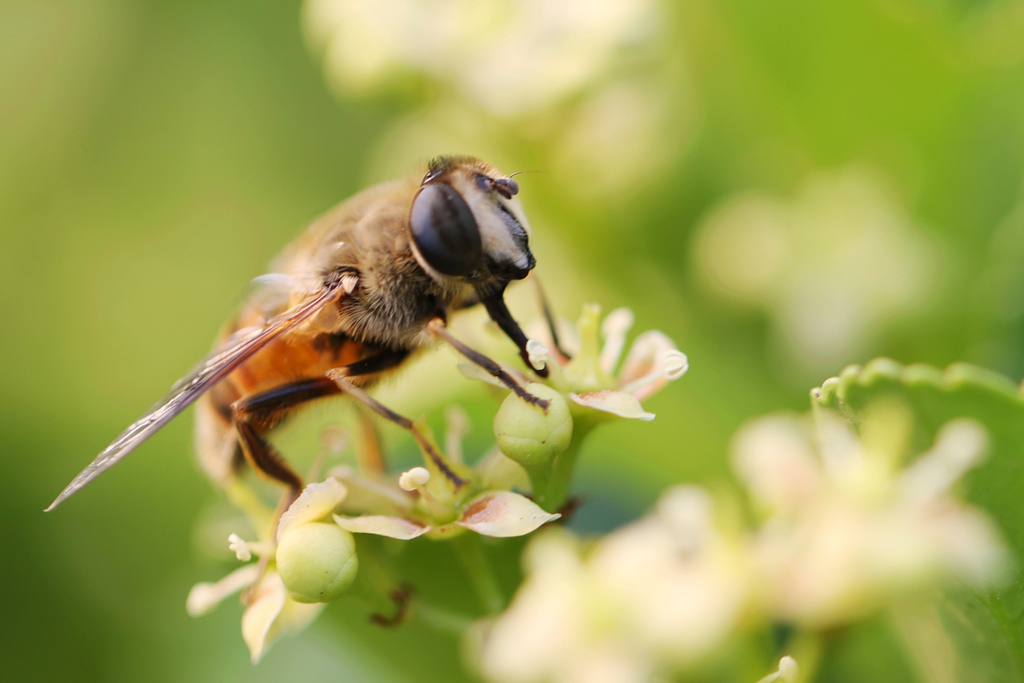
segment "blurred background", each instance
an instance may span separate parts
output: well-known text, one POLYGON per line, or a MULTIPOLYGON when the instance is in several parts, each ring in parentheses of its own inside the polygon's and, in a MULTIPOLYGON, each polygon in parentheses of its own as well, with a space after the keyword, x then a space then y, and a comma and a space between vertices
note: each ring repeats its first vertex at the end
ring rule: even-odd
MULTIPOLYGON (((770 411, 807 409, 807 391, 848 364, 885 354, 905 363, 976 362, 1019 379, 1024 372, 1024 7, 1020 0, 519 0, 296 0, 280 3, 112 0, 5 0, 0 6, 0 303, 6 323, 0 336, 0 454, 8 482, 0 503, 5 559, 0 565, 0 677, 20 681, 460 680, 458 643, 407 629, 384 633, 342 604, 333 605, 307 633, 281 643, 254 669, 239 635, 240 606, 231 603, 196 621, 183 611, 190 585, 222 576, 232 564, 208 550, 203 528, 219 498, 191 462, 191 419, 177 419, 135 455, 52 514, 41 512, 71 477, 205 353, 248 281, 315 216, 371 183, 408 173, 440 153, 472 153, 519 177, 542 279, 558 311, 573 319, 584 301, 633 308, 639 329, 660 328, 690 355, 691 372, 647 404, 661 419, 606 427, 585 451, 578 487, 586 501, 577 528, 600 532, 636 515, 671 481, 728 482, 727 445, 732 431, 747 418, 770 411)), ((844 668, 822 673, 822 680, 909 680, 907 665, 886 624, 872 621, 837 645, 844 668)), ((399 408, 440 418, 445 403, 478 396, 446 355, 444 393, 425 400, 415 372, 388 390, 399 408)), ((469 453, 486 450, 494 400, 473 401, 469 453)), ((513 305, 521 320, 537 314, 525 288, 513 305)))

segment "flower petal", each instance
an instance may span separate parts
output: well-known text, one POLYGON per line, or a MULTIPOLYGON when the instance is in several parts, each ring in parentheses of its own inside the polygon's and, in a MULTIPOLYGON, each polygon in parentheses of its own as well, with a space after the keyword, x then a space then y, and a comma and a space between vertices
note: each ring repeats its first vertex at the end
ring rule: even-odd
POLYGON ((771 508, 787 510, 804 503, 820 492, 824 483, 823 473, 804 424, 795 416, 775 415, 754 419, 742 425, 734 437, 731 445, 733 470, 755 499, 771 508))
POLYGON ((607 390, 599 390, 581 394, 569 393, 571 400, 580 405, 616 415, 620 417, 649 421, 655 419, 655 414, 644 411, 640 402, 635 396, 623 392, 607 390))
POLYGON ((190 616, 195 617, 201 616, 210 612, 226 598, 242 590, 256 580, 259 575, 259 569, 258 564, 250 564, 237 569, 216 583, 198 583, 190 590, 186 603, 186 611, 190 616))
POLYGON ((250 651, 252 662, 256 663, 260 660, 268 643, 267 638, 271 628, 284 607, 286 596, 286 590, 283 582, 277 572, 267 572, 259 584, 243 616, 241 625, 243 638, 250 651))
POLYGON ((685 355, 678 351, 673 341, 660 331, 650 330, 639 335, 630 350, 618 378, 619 387, 622 391, 634 394, 640 401, 658 391, 670 381, 680 378, 688 368, 688 362, 685 355))
POLYGON ((278 538, 282 537, 288 528, 300 524, 326 519, 344 498, 347 492, 345 486, 339 481, 333 478, 329 478, 322 482, 309 484, 281 517, 278 528, 278 538))
POLYGON ((612 311, 604 320, 601 327, 601 333, 605 339, 600 358, 600 367, 605 373, 612 375, 624 349, 627 335, 634 322, 634 316, 631 310, 626 308, 619 308, 612 311))
POLYGON ((462 516, 456 523, 463 527, 480 534, 495 537, 508 537, 521 536, 529 533, 548 522, 559 518, 561 514, 549 514, 526 497, 509 491, 492 491, 479 496, 469 503, 462 516))
POLYGON ((983 426, 969 419, 958 419, 944 425, 938 433, 933 448, 922 455, 900 474, 899 485, 905 498, 921 504, 947 493, 964 474, 979 462, 988 445, 988 436, 983 426))
POLYGON ((432 528, 402 518, 379 515, 365 515, 353 517, 334 515, 334 520, 341 528, 353 533, 365 533, 379 535, 401 540, 410 540, 428 532, 432 528))
POLYGON ((307 604, 299 603, 287 597, 287 592, 282 579, 275 571, 267 571, 257 588, 242 618, 242 635, 250 651, 252 662, 257 664, 271 644, 282 636, 304 629, 317 617, 324 607, 323 603, 307 604))

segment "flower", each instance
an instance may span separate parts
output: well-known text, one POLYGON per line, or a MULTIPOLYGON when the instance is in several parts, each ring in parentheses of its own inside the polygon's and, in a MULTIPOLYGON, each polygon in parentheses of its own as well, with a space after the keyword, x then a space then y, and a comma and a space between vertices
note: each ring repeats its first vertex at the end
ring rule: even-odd
POLYGON ((655 0, 607 0, 597 3, 575 0, 554 4, 538 0, 526 0, 511 5, 493 0, 441 0, 427 4, 409 0, 307 0, 303 11, 307 39, 323 54, 324 66, 332 83, 342 91, 358 93, 375 90, 403 77, 418 74, 451 86, 468 101, 507 118, 533 112, 575 95, 602 77, 614 63, 615 54, 638 44, 658 27, 658 8, 655 0))
MULTIPOLYGON (((475 646, 484 678, 499 683, 600 681, 630 683, 662 677, 707 660, 737 632, 754 625, 788 622, 805 634, 828 630, 864 617, 895 598, 954 577, 981 589, 997 581, 1008 557, 991 524, 981 513, 954 499, 950 488, 981 458, 987 444, 984 430, 973 421, 955 420, 940 429, 932 449, 902 467, 909 431, 906 413, 898 405, 883 405, 866 414, 859 437, 834 415, 822 411, 813 423, 785 415, 760 418, 741 429, 734 442, 733 465, 762 514, 761 522, 744 529, 724 504, 716 507, 707 493, 694 486, 674 486, 664 493, 653 513, 594 542, 589 549, 565 532, 542 534, 529 544, 525 557, 526 579, 505 613, 481 626, 475 646)), ((801 672, 791 656, 758 683, 799 681, 801 672)))
POLYGON ((531 543, 525 557, 526 579, 508 610, 485 629, 480 647, 480 665, 487 680, 512 683, 527 681, 629 683, 650 680, 653 675, 706 657, 739 622, 750 579, 740 560, 741 547, 719 529, 713 518, 711 500, 703 490, 681 485, 663 494, 655 513, 600 540, 587 552, 568 533, 547 532, 531 543))
POLYGON ((654 419, 654 414, 642 410, 640 401, 652 395, 668 383, 683 376, 688 369, 688 359, 667 336, 656 330, 647 331, 637 337, 616 375, 626 336, 633 323, 633 313, 627 309, 617 309, 610 314, 598 328, 600 308, 595 305, 587 305, 584 309, 579 322, 580 346, 578 354, 565 364, 565 374, 574 390, 568 396, 578 405, 621 417, 645 420, 654 419), (602 347, 598 335, 598 329, 605 342, 602 347))
MULTIPOLYGON (((617 417, 650 421, 656 416, 643 408, 641 401, 685 374, 688 369, 688 359, 667 336, 656 330, 647 331, 637 337, 620 366, 627 335, 633 323, 633 313, 627 309, 616 309, 601 323, 600 309, 596 304, 585 305, 577 326, 560 325, 555 339, 550 324, 537 323, 527 329, 533 334, 526 344, 527 359, 535 370, 548 369, 548 379, 531 382, 519 371, 509 367, 502 368, 531 394, 549 402, 543 409, 513 394, 508 396, 495 418, 495 431, 499 446, 506 456, 523 466, 529 477, 533 498, 546 510, 556 512, 566 503, 570 482, 580 445, 591 429, 599 423, 617 417)), ((493 376, 475 365, 463 364, 458 368, 469 377, 504 388, 493 376)))
MULTIPOLYGON (((360 580, 356 534, 371 534, 400 540, 452 538, 468 532, 498 538, 523 536, 560 517, 581 433, 613 415, 651 419, 638 402, 686 372, 687 358, 660 332, 640 334, 618 371, 632 315, 624 309, 613 313, 605 323, 602 348, 598 308, 587 307, 571 342, 572 360, 553 342, 550 349, 537 338, 528 342, 529 360, 535 367, 550 366, 550 384, 527 383, 521 372, 508 370, 540 402, 530 403, 512 394, 494 418, 497 443, 510 457, 495 451, 472 466, 463 463, 461 439, 469 429, 468 419, 462 411, 449 411, 445 455, 423 419, 412 423, 414 438, 423 455, 423 466, 412 467, 391 480, 372 467, 364 473, 347 466, 333 468, 326 479, 307 485, 279 517, 239 478, 227 492, 256 531, 257 540, 251 542, 232 532, 228 539, 229 550, 246 565, 216 584, 197 584, 187 604, 192 615, 204 614, 231 593, 244 590, 243 636, 256 662, 276 638, 308 626, 327 602, 338 599, 359 583, 353 592, 378 607, 390 580, 360 580), (525 470, 534 500, 510 489, 522 486, 525 470)), ((496 610, 503 598, 484 578, 476 582, 483 601, 496 610)), ((334 453, 344 448, 335 432, 326 449, 334 453)), ((470 575, 486 563, 470 557, 470 575)), ((405 604, 398 604, 398 615, 404 614, 405 604)), ((663 623, 674 623, 667 613, 663 623)), ((363 552, 376 552, 370 544, 363 552)))
POLYGON ((248 588, 245 611, 242 618, 242 629, 243 639, 248 647, 253 663, 258 663, 273 642, 283 636, 303 630, 317 617, 324 605, 320 603, 306 604, 296 601, 290 596, 280 575, 273 569, 263 569, 256 563, 244 565, 216 583, 198 583, 192 588, 186 601, 186 610, 190 616, 197 617, 209 613, 225 599, 248 588))
MULTIPOLYGON (((345 487, 337 480, 330 478, 325 481, 308 486, 281 517, 277 525, 277 542, 265 541, 247 542, 234 532, 228 537, 229 548, 241 562, 250 562, 255 554, 263 558, 261 562, 247 564, 216 583, 200 583, 193 587, 186 602, 186 609, 191 616, 200 616, 209 612, 227 597, 246 589, 246 608, 242 618, 242 633, 254 663, 259 661, 273 642, 284 635, 302 630, 312 622, 323 608, 323 602, 337 598, 351 584, 357 565, 353 547, 342 540, 340 549, 336 533, 326 532, 322 522, 346 495, 345 487)), ((263 518, 265 511, 257 509, 255 500, 249 497, 248 504, 254 517, 263 518)), ((331 525, 336 532, 347 533, 331 525)))
MULTIPOLYGON (((426 467, 415 467, 401 474, 393 485, 363 476, 346 467, 338 467, 323 481, 309 484, 277 520, 275 540, 246 541, 233 532, 229 537, 229 549, 244 563, 261 556, 260 561, 245 565, 215 584, 201 583, 192 588, 186 607, 191 616, 204 615, 229 596, 245 589, 242 633, 254 662, 258 662, 272 642, 284 635, 301 630, 314 620, 326 602, 336 600, 348 591, 356 580, 359 565, 353 533, 369 533, 407 541, 425 535, 435 538, 449 538, 466 530, 492 537, 522 536, 561 516, 546 512, 523 495, 504 490, 476 490, 465 481, 461 487, 453 487, 450 481, 436 484, 437 477, 426 467), (339 514, 343 509, 361 514, 339 514)), ((233 493, 253 519, 264 520, 266 512, 255 498, 238 489, 233 493)), ((465 430, 464 419, 452 418, 455 441, 465 430)))
POLYGON ((665 3, 660 0, 522 0, 513 4, 496 0, 374 0, 305 0, 302 20, 307 41, 320 59, 328 82, 344 97, 365 97, 396 89, 411 96, 412 110, 393 124, 377 146, 375 172, 386 176, 442 149, 475 149, 484 155, 533 164, 549 173, 563 200, 588 205, 619 200, 656 179, 692 139, 701 108, 678 36, 671 37, 665 3))
POLYGON ((850 167, 809 176, 792 199, 755 191, 740 193, 709 212, 696 233, 691 253, 697 261, 695 270, 715 293, 742 306, 762 308, 771 321, 776 342, 797 365, 813 369, 829 367, 850 356, 882 329, 883 324, 928 299, 929 283, 938 264, 933 243, 926 232, 916 225, 879 175, 868 168, 850 167))
POLYGON ((778 416, 763 418, 744 427, 735 438, 733 457, 735 469, 767 516, 752 544, 753 559, 764 586, 761 597, 775 618, 813 628, 824 628, 862 617, 894 596, 951 576, 978 586, 998 579, 1007 556, 992 525, 981 513, 955 500, 950 490, 957 480, 980 460, 986 446, 986 433, 977 423, 959 419, 941 428, 933 448, 902 470, 898 467, 907 426, 897 406, 876 408, 860 441, 840 420, 829 413, 819 414, 816 426, 817 446, 809 425, 794 417, 778 416))
POLYGON ((423 535, 439 538, 448 537, 466 530, 491 537, 512 537, 528 534, 548 522, 558 519, 560 514, 549 514, 525 496, 506 490, 485 491, 463 502, 456 500, 442 501, 427 488, 432 476, 426 468, 416 467, 402 474, 399 479, 401 488, 419 494, 427 514, 411 513, 404 517, 389 515, 366 515, 350 516, 337 514, 333 516, 335 523, 343 529, 352 533, 367 533, 403 540, 411 540, 423 535))
MULTIPOLYGON (((533 334, 526 347, 532 364, 549 368, 550 376, 547 383, 567 396, 572 403, 589 410, 573 410, 574 417, 599 421, 612 415, 629 419, 652 420, 656 415, 644 410, 640 402, 684 375, 689 368, 687 355, 677 349, 673 341, 659 330, 649 330, 638 335, 620 366, 620 362, 634 318, 631 310, 623 308, 614 310, 601 322, 599 305, 586 304, 575 327, 565 324, 559 326, 559 343, 553 340, 548 325, 537 322, 528 329, 533 334)), ((463 373, 472 378, 495 384, 494 378, 473 366, 464 364, 459 366, 463 373)), ((512 370, 510 374, 522 377, 522 373, 512 370)))

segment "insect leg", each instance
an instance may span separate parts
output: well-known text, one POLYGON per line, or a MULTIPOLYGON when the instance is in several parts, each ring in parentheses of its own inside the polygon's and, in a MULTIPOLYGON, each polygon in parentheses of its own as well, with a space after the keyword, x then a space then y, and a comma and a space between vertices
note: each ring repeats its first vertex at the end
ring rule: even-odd
POLYGON ((424 436, 410 419, 393 411, 377 401, 353 383, 347 379, 346 372, 350 366, 328 371, 328 377, 336 384, 339 389, 359 401, 375 413, 393 423, 409 431, 419 446, 435 465, 457 488, 462 486, 466 481, 451 469, 444 458, 436 449, 432 443, 424 436))
MULTIPOLYGON (((340 390, 336 382, 326 377, 292 382, 237 401, 232 406, 232 416, 244 454, 253 467, 265 475, 284 484, 297 494, 303 487, 302 479, 285 461, 279 453, 263 438, 263 434, 279 423, 288 410, 308 401, 339 394, 340 390)), ((384 352, 340 368, 336 371, 350 377, 378 373, 396 366, 409 354, 405 351, 397 352, 384 352)))
POLYGON ((572 356, 561 347, 555 320, 551 306, 539 279, 534 275, 533 279, 536 289, 544 317, 550 333, 552 342, 556 351, 562 355, 567 360, 571 360, 572 356))
POLYGON ((474 350, 453 336, 445 329, 443 321, 438 318, 429 322, 427 326, 428 331, 451 345, 460 353, 472 362, 485 370, 524 400, 540 407, 546 411, 550 401, 536 397, 528 392, 496 362, 481 353, 474 350))
POLYGON ((265 475, 284 484, 296 494, 303 488, 302 479, 284 460, 278 452, 263 438, 263 434, 277 424, 284 416, 287 410, 307 401, 339 393, 337 386, 323 377, 311 380, 304 380, 288 384, 236 401, 232 406, 232 417, 245 457, 255 469, 265 475))
MULTIPOLYGON (((549 370, 545 367, 539 370, 532 367, 526 346, 529 341, 509 311, 502 297, 502 292, 498 292, 480 300, 491 318, 519 348, 520 355, 528 367, 532 369, 540 377, 547 378, 549 370)), ((464 351, 458 349, 465 355, 464 351)), ((470 357, 470 360, 477 361, 470 357)), ((482 365, 486 369, 491 370, 482 365)))
MULTIPOLYGON (((383 458, 375 425, 364 411, 357 411, 357 418, 359 422, 359 436, 357 448, 357 460, 364 469, 371 472, 381 473, 385 470, 383 458)), ((409 354, 405 351, 384 351, 375 355, 335 370, 334 374, 347 377, 354 377, 382 372, 397 366, 406 359, 409 354)), ((335 382, 334 378, 328 381, 335 382)))

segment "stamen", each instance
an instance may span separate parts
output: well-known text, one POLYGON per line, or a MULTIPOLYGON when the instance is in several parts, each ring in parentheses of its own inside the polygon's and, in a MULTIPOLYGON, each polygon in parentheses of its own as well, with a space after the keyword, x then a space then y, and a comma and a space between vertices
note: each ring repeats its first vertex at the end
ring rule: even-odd
POLYGON ((338 456, 344 451, 348 443, 347 433, 341 426, 329 426, 323 430, 320 436, 325 455, 338 456))
POLYGON ((620 308, 611 312, 604 320, 601 327, 601 333, 605 340, 600 357, 600 367, 607 374, 613 374, 625 346, 626 337, 634 322, 634 316, 631 310, 626 308, 620 308))
POLYGON ((540 371, 545 368, 549 359, 549 354, 548 350, 539 339, 531 339, 527 341, 525 348, 528 354, 528 359, 531 365, 535 370, 540 371))
POLYGON ((411 492, 416 491, 434 515, 444 516, 450 512, 450 507, 443 504, 426 488, 426 484, 431 480, 431 472, 424 467, 420 466, 409 469, 400 475, 398 484, 401 489, 411 492))
POLYGON ((341 426, 327 426, 320 435, 322 447, 310 469, 307 480, 312 481, 318 480, 328 458, 334 459, 341 455, 347 446, 348 440, 346 431, 341 426))
POLYGON ((671 381, 677 380, 685 374, 688 370, 688 358, 685 353, 678 350, 671 350, 664 353, 660 359, 660 363, 665 378, 671 381))
POLYGON ((799 667, 797 661, 791 656, 788 655, 781 658, 779 665, 779 671, 782 680, 788 683, 795 683, 799 677, 799 667))
POLYGON ((676 380, 683 376, 688 369, 688 358, 683 352, 674 349, 663 352, 653 371, 619 388, 622 392, 634 394, 650 385, 662 380, 676 380))
POLYGON ((452 405, 445 412, 446 425, 445 436, 445 448, 448 458, 455 463, 463 463, 462 446, 462 440, 470 429, 470 422, 467 414, 459 405, 452 405))
POLYGON ((787 654, 780 660, 778 670, 761 679, 756 683, 772 683, 776 681, 781 681, 784 683, 796 683, 799 677, 799 668, 795 659, 787 654))
POLYGON ((426 485, 429 481, 431 477, 430 472, 424 467, 415 467, 399 475, 399 487, 406 491, 414 491, 426 485))
POLYGON ((237 560, 244 562, 249 562, 252 558, 252 553, 248 546, 248 544, 236 534, 234 532, 228 536, 229 550, 235 553, 237 560))
POLYGON ((274 544, 263 541, 248 542, 244 540, 236 534, 233 533, 228 536, 229 550, 235 553, 237 559, 243 562, 247 562, 251 560, 253 556, 265 557, 274 553, 275 549, 274 544))

